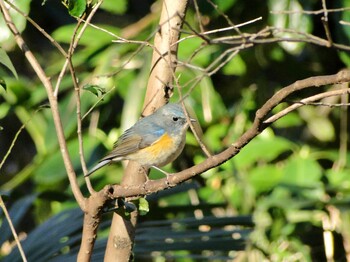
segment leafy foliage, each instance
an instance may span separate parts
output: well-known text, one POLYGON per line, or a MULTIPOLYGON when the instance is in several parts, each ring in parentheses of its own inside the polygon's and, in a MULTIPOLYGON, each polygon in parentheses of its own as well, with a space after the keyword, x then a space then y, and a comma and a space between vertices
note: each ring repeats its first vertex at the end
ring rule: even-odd
MULTIPOLYGON (((142 216, 136 239, 135 256, 141 260, 156 256, 172 259, 191 261, 207 258, 221 260, 240 256, 252 261, 267 259, 279 261, 287 257, 305 261, 326 260, 326 248, 334 247, 334 260, 344 260, 350 239, 350 210, 348 202, 350 190, 348 141, 347 108, 325 106, 346 102, 335 98, 321 102, 324 106, 305 106, 285 116, 252 141, 233 159, 176 188, 148 197, 146 202, 139 203, 146 215, 142 216), (327 242, 324 237, 325 232, 331 232, 334 242, 327 242)), ((348 53, 317 44, 317 36, 327 39, 321 20, 324 13, 302 11, 322 9, 320 1, 218 1, 198 1, 202 26, 205 31, 224 28, 260 17, 262 18, 236 30, 232 28, 199 36, 199 21, 194 6, 190 6, 178 52, 178 82, 190 112, 197 117, 202 129, 202 140, 212 152, 219 152, 233 143, 249 127, 257 109, 280 88, 304 77, 334 73, 349 65, 348 53), (262 41, 234 48, 238 38, 247 33, 247 39, 259 31, 262 41), (271 42, 261 36, 272 35, 271 42), (265 31, 266 25, 273 29, 265 31)), ((12 38, 0 39, 3 46, 0 53, 0 86, 0 112, 0 161, 4 157, 21 125, 25 126, 3 166, 0 165, 0 190, 9 194, 10 214, 18 231, 25 235, 23 245, 29 261, 75 261, 81 234, 81 212, 76 209, 59 151, 52 118, 50 111, 43 108, 47 102, 46 93, 17 49, 12 38)), ((73 64, 81 86, 81 109, 83 116, 83 137, 85 158, 89 167, 102 157, 121 133, 138 119, 151 63, 151 41, 157 28, 158 14, 154 13, 162 2, 140 1, 136 5, 123 1, 105 0, 95 18, 96 26, 87 28, 73 57, 73 64)), ((86 1, 70 1, 68 13, 64 5, 48 1, 42 7, 33 2, 29 13, 29 1, 18 1, 18 7, 36 21, 64 47, 71 42, 76 22, 70 16, 80 17, 86 10, 86 1)), ((70 75, 65 73, 58 88, 59 104, 70 154, 82 188, 85 190, 78 150, 75 98, 70 75)), ((15 13, 24 37, 51 77, 57 80, 66 59, 19 14, 15 13)), ((350 13, 346 8, 349 0, 329 2, 327 8, 341 8, 328 13, 329 26, 334 42, 348 47, 350 38, 348 25, 338 23, 342 19, 347 21, 350 13)), ((178 160, 166 168, 169 173, 204 161, 204 157, 193 135, 189 133, 185 150, 178 160)), ((92 183, 97 190, 108 184, 121 182, 122 166, 117 164, 106 167, 92 176, 92 183)), ((1 216, 0 257, 6 262, 20 259, 16 250, 4 248, 12 243, 12 237, 6 226, 5 219, 1 216)), ((110 217, 106 215, 106 222, 102 224, 93 259, 101 260, 110 217)), ((320 89, 300 92, 273 111, 279 111, 303 97, 320 92, 320 89)), ((179 90, 175 88, 172 102, 179 99, 179 90)), ((150 178, 162 176, 153 170, 150 178)), ((0 22, 1 33, 6 25, 0 22)))

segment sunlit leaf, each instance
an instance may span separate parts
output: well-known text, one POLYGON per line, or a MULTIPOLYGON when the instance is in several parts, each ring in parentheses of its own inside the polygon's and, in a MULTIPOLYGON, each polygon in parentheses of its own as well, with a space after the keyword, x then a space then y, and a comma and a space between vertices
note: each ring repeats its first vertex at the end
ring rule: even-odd
POLYGON ((335 137, 335 132, 334 127, 330 120, 326 118, 322 117, 316 117, 307 122, 308 127, 310 131, 315 137, 321 141, 327 142, 329 141, 333 141, 335 137))
MULTIPOLYGON (((0 49, 0 63, 3 65, 12 72, 13 76, 15 76, 17 79, 18 77, 16 70, 13 65, 9 57, 5 51, 1 48, 0 49)), ((5 89, 6 91, 6 85, 5 83, 5 88, 4 85, 5 82, 1 77, 0 81, 0 85, 3 86, 5 89)))
POLYGON ((144 198, 140 198, 139 201, 139 209, 140 215, 146 215, 149 211, 149 206, 148 201, 144 198))
POLYGON ((62 2, 66 7, 67 8, 70 15, 74 17, 81 17, 85 11, 86 9, 86 4, 87 6, 86 0, 63 0, 62 2))
POLYGON ((11 106, 7 103, 0 103, 0 119, 4 118, 4 116, 5 118, 11 108, 11 106))
POLYGON ((122 14, 126 12, 127 8, 127 6, 128 2, 125 0, 104 0, 100 8, 110 12, 114 14, 122 14))
MULTIPOLYGON (((85 46, 94 47, 103 45, 111 43, 114 38, 114 37, 105 32, 102 31, 95 28, 89 27, 87 27, 82 37, 79 42, 79 44, 85 46)), ((58 28, 58 29, 53 32, 53 36, 57 41, 65 43, 69 43, 71 42, 71 38, 76 26, 73 24, 69 24, 71 25, 66 25, 58 28)), ((104 25, 101 26, 106 30, 111 32, 115 34, 118 34, 119 30, 118 28, 110 26, 104 25)))
MULTIPOLYGON (((10 50, 15 44, 15 41, 13 36, 11 32, 5 22, 3 18, 3 14, 0 17, 0 43, 2 48, 6 50, 10 50)), ((26 26, 27 20, 25 16, 11 8, 9 8, 9 11, 13 22, 20 33, 22 33, 26 26)), ((27 14, 29 13, 30 9, 31 0, 15 0, 10 2, 14 5, 24 13, 27 14)))
POLYGON ((321 166, 314 160, 308 157, 296 156, 287 161, 286 165, 283 169, 283 174, 282 182, 289 184, 297 185, 302 186, 313 186, 320 182, 320 178, 322 174, 321 166))
POLYGON ((204 41, 203 39, 197 38, 190 38, 180 42, 178 52, 179 59, 184 62, 194 64, 203 67, 209 63, 211 55, 216 52, 218 48, 214 46, 207 46, 203 45, 204 41))
POLYGON ((223 73, 227 75, 235 75, 240 76, 246 73, 246 65, 240 55, 235 55, 222 69, 223 73))
MULTIPOLYGON (((268 2, 270 10, 275 13, 272 15, 270 15, 270 19, 273 26, 279 29, 274 36, 289 39, 296 38, 300 38, 300 35, 289 32, 283 31, 285 29, 290 30, 294 30, 298 32, 306 33, 310 33, 312 29, 311 16, 303 14, 303 6, 296 0, 269 0, 268 2), (281 13, 284 11, 289 11, 292 13, 281 13)), ((299 54, 302 50, 305 45, 302 41, 290 41, 286 40, 279 43, 287 51, 293 54, 299 54)))
POLYGON ((349 175, 350 169, 340 170, 330 169, 332 170, 327 170, 326 175, 329 180, 331 185, 336 187, 340 187, 349 190, 350 188, 350 184, 349 175))

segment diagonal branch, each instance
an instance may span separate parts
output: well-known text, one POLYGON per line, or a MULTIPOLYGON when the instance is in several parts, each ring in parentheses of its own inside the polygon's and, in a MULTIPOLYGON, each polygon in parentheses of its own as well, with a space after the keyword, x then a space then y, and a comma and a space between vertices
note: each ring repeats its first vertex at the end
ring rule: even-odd
POLYGON ((80 190, 76 175, 74 170, 68 150, 65 138, 62 124, 58 106, 57 98, 58 97, 54 96, 52 84, 41 66, 25 42, 13 21, 5 4, 3 0, 0 0, 0 8, 3 15, 5 21, 8 27, 14 36, 17 44, 22 51, 38 77, 44 86, 46 90, 52 114, 59 144, 64 163, 68 176, 72 189, 73 194, 81 209, 84 210, 85 208, 85 199, 80 190))
MULTIPOLYGON (((114 199, 112 198, 127 197, 148 195, 174 186, 211 169, 218 166, 227 161, 239 153, 242 148, 274 122, 265 122, 265 118, 271 113, 272 109, 282 102, 291 94, 300 90, 312 87, 318 87, 326 85, 350 82, 350 70, 345 70, 333 75, 329 75, 312 77, 298 81, 280 90, 267 101, 257 112, 252 127, 248 130, 233 144, 221 153, 211 156, 201 163, 180 172, 173 174, 166 178, 155 180, 150 180, 143 184, 134 186, 111 185, 105 186, 105 191, 109 194, 106 198, 114 199)), ((349 91, 346 89, 337 94, 339 95, 349 91)), ((322 96, 317 97, 322 99, 322 96)), ((278 119, 277 117, 274 121, 278 119)))

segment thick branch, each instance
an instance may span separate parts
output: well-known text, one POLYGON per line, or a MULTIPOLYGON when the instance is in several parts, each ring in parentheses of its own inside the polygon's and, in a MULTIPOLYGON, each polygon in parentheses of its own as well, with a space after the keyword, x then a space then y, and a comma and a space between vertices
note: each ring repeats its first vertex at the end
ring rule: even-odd
MULTIPOLYGON (((273 122, 265 123, 264 120, 271 112, 273 108, 283 101, 289 95, 297 91, 311 87, 318 87, 331 84, 338 84, 348 82, 350 82, 350 70, 345 70, 333 75, 318 76, 300 80, 280 90, 273 96, 256 112, 256 116, 252 127, 243 134, 237 141, 224 151, 208 158, 203 162, 180 172, 170 175, 168 179, 150 180, 141 185, 131 186, 114 185, 114 186, 107 185, 105 192, 110 192, 108 198, 130 197, 148 195, 172 187, 208 170, 220 165, 238 154, 242 148, 258 135, 273 122)), ((339 95, 343 93, 342 91, 339 95)))
MULTIPOLYGON (((181 26, 182 26, 188 1, 184 0, 180 1, 164 0, 163 3, 159 29, 155 36, 154 44, 154 48, 152 60, 150 77, 148 82, 146 95, 144 103, 144 109, 142 115, 146 116, 154 112, 155 109, 165 104, 173 93, 173 78, 175 70, 177 58, 177 42, 179 38, 181 26)), ((134 240, 138 213, 135 211, 131 213, 131 219, 128 220, 114 212, 105 254, 105 261, 128 261, 130 257, 134 240)), ((126 170, 122 180, 122 186, 136 186, 145 183, 147 176, 145 170, 136 163, 130 162, 126 170)), ((110 192, 108 186, 106 192, 110 192)))
POLYGON ((147 87, 147 91, 145 99, 143 115, 147 115, 153 113, 155 109, 165 104, 168 99, 172 96, 173 90, 173 78, 176 66, 177 56, 178 41, 180 34, 180 30, 182 26, 188 2, 187 0, 177 1, 165 0, 163 3, 158 32, 156 33, 154 43, 155 49, 153 52, 151 71, 147 87))

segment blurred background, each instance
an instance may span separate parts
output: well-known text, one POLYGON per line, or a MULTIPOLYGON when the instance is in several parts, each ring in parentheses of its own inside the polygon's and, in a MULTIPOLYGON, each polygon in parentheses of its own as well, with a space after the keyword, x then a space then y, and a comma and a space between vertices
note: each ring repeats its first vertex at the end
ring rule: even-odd
MULTIPOLYGON (((350 172, 348 146, 348 96, 327 98, 317 105, 304 106, 279 120, 252 141, 236 156, 228 162, 174 188, 148 197, 150 212, 140 218, 135 247, 135 261, 263 261, 350 261, 350 172)), ((256 111, 278 90, 298 80, 309 77, 336 73, 348 67, 350 44, 350 1, 290 0, 248 1, 228 0, 190 1, 178 51, 177 84, 171 102, 179 101, 179 92, 184 96, 188 111, 196 117, 202 129, 201 139, 214 155, 234 143, 251 125, 256 111), (256 40, 244 44, 244 38, 256 40), (327 48, 330 39, 335 45, 327 48), (213 31, 203 36, 199 33, 213 31), (239 28, 233 26, 246 23, 239 28)), ((1 49, 7 53, 17 73, 18 79, 8 67, 0 65, 0 77, 7 85, 0 87, 0 163, 15 143, 0 170, 0 189, 25 249, 29 261, 74 261, 79 245, 82 222, 82 215, 72 195, 60 153, 45 90, 8 32, 0 16, 1 49)), ((162 1, 105 0, 81 39, 73 57, 73 62, 81 89, 84 149, 87 166, 91 167, 112 148, 119 135, 139 119, 151 63, 152 49, 150 45, 157 29, 162 1)), ((18 8, 23 11, 67 50, 77 21, 59 1, 12 1, 18 8)), ((13 17, 28 44, 55 85, 62 69, 65 59, 42 33, 17 12, 13 11, 13 17)), ((71 77, 68 71, 62 79, 58 91, 61 114, 69 149, 83 192, 87 195, 78 152, 76 106, 71 77)), ((204 161, 205 157, 192 133, 188 132, 185 151, 173 164, 164 168, 169 172, 177 172, 204 161)), ((4 217, 1 212, 0 259, 4 261, 21 261, 4 217)), ((122 163, 103 168, 90 177, 96 191, 107 184, 119 184, 123 171, 122 163)), ((298 92, 274 109, 275 113, 303 98, 323 91, 349 87, 344 84, 313 88, 298 92)), ((105 214, 93 257, 93 261, 101 261, 103 254, 111 214, 105 214)), ((153 169, 150 175, 153 180, 164 176, 153 169)))

